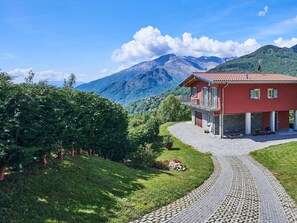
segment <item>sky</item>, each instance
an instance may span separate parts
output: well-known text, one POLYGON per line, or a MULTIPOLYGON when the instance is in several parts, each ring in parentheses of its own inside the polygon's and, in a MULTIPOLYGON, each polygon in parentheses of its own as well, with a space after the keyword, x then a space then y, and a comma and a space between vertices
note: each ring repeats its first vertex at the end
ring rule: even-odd
POLYGON ((144 60, 150 60, 165 54, 172 53, 182 56, 217 56, 221 57, 240 56, 254 51, 264 45, 272 44, 281 47, 290 47, 297 44, 297 0, 291 0, 206 0, 71 0, 0 0, 0 69, 16 77, 17 82, 22 81, 30 69, 36 74, 36 80, 61 81, 71 73, 75 73, 79 81, 88 82, 114 73, 144 60))

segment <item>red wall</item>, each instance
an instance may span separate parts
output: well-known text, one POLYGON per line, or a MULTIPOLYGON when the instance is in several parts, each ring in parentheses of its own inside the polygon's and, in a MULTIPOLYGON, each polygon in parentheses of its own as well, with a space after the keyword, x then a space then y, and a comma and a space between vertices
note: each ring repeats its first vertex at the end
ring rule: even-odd
POLYGON ((289 111, 280 111, 282 112, 278 112, 278 128, 280 129, 285 128, 289 128, 289 111))
POLYGON ((196 110, 195 115, 195 125, 200 126, 198 127, 202 127, 202 113, 201 112, 197 112, 196 110))
MULTIPOLYGON (((281 129, 285 128, 289 128, 289 111, 279 111, 278 114, 278 128, 281 129)), ((270 112, 264 112, 263 115, 263 129, 265 129, 265 128, 270 126, 270 112)))
POLYGON ((198 93, 196 98, 192 97, 191 99, 199 99, 201 104, 202 102, 202 89, 203 87, 207 87, 209 85, 205 82, 201 81, 198 81, 194 83, 190 86, 193 87, 197 87, 197 89, 198 93))
MULTIPOLYGON (((259 112, 282 111, 297 110, 297 84, 232 84, 225 88, 225 103, 224 114, 233 114, 249 112, 259 112), (267 88, 278 88, 278 98, 274 99, 268 99, 267 94, 267 88), (260 99, 250 99, 250 89, 260 88, 260 99)), ((282 119, 285 117, 281 115, 282 119)))

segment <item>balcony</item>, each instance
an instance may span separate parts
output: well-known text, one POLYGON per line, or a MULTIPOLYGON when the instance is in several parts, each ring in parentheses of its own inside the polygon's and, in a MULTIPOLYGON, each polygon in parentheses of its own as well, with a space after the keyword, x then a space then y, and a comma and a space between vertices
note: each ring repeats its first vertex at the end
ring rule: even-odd
POLYGON ((187 106, 195 109, 204 111, 215 112, 220 111, 220 108, 218 107, 218 103, 212 100, 208 102, 210 103, 205 104, 201 103, 200 99, 196 98, 186 97, 182 97, 181 99, 181 103, 187 106))

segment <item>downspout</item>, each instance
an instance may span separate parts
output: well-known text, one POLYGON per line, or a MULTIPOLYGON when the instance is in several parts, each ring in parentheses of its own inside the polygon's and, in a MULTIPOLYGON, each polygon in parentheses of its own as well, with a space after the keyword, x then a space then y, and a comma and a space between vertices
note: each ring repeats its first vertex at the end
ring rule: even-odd
POLYGON ((229 84, 226 82, 226 84, 222 89, 222 107, 221 122, 221 138, 223 138, 224 132, 224 91, 226 87, 228 87, 229 84))

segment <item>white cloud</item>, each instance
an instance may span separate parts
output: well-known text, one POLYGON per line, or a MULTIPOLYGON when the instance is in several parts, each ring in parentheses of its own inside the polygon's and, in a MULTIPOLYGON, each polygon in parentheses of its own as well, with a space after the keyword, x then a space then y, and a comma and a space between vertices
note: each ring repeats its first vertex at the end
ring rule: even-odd
POLYGON ((104 68, 100 70, 101 75, 102 74, 106 74, 108 71, 108 69, 106 68, 104 68))
MULTIPOLYGON (((7 72, 9 74, 14 77, 14 81, 15 83, 19 83, 24 82, 26 76, 27 78, 28 74, 28 73, 31 69, 35 73, 34 80, 34 82, 37 82, 41 80, 56 81, 62 81, 67 78, 68 78, 69 74, 70 73, 64 73, 50 69, 48 70, 39 71, 35 71, 31 68, 16 68, 12 70, 7 72)), ((83 81, 84 77, 84 75, 80 74, 76 74, 77 80, 78 81, 83 81)))
POLYGON ((14 59, 15 57, 13 54, 9 53, 3 53, 0 57, 1 59, 6 60, 14 59))
POLYGON ((182 38, 175 38, 168 35, 162 35, 160 30, 151 26, 144 27, 135 33, 132 40, 124 44, 118 49, 113 52, 112 60, 116 62, 136 62, 144 60, 152 59, 158 56, 168 53, 174 53, 178 55, 196 56, 209 55, 222 57, 239 56, 252 52, 260 47, 260 46, 255 39, 248 39, 241 43, 230 40, 223 42, 203 36, 199 38, 192 37, 192 34, 185 32, 182 36, 182 38))
POLYGON ((121 48, 113 52, 112 59, 117 62, 136 61, 154 57, 157 54, 162 54, 167 53, 170 49, 168 45, 167 36, 162 36, 160 31, 158 29, 151 26, 143 28, 136 32, 133 37, 134 39, 131 41, 122 45, 121 48))
POLYGON ((15 81, 18 83, 23 81, 26 76, 28 76, 28 72, 33 69, 31 68, 16 68, 12 70, 7 72, 9 75, 13 76, 15 81))
POLYGON ((268 12, 268 6, 264 6, 264 7, 263 11, 260 11, 258 12, 258 16, 262 16, 261 17, 265 16, 268 12))
POLYGON ((120 72, 121 71, 128 68, 129 67, 133 65, 131 64, 127 63, 129 64, 121 65, 112 71, 112 73, 120 72))
POLYGON ((291 47, 297 44, 297 38, 285 39, 284 39, 281 37, 280 37, 274 41, 275 45, 281 47, 291 47))
POLYGON ((270 36, 274 36, 278 35, 279 36, 284 35, 290 33, 292 33, 297 30, 297 15, 296 17, 283 20, 273 24, 267 25, 265 27, 261 26, 256 28, 255 36, 260 39, 264 39, 270 36))
POLYGON ((284 20, 284 24, 296 24, 297 22, 297 15, 296 17, 289 19, 285 21, 284 20))

